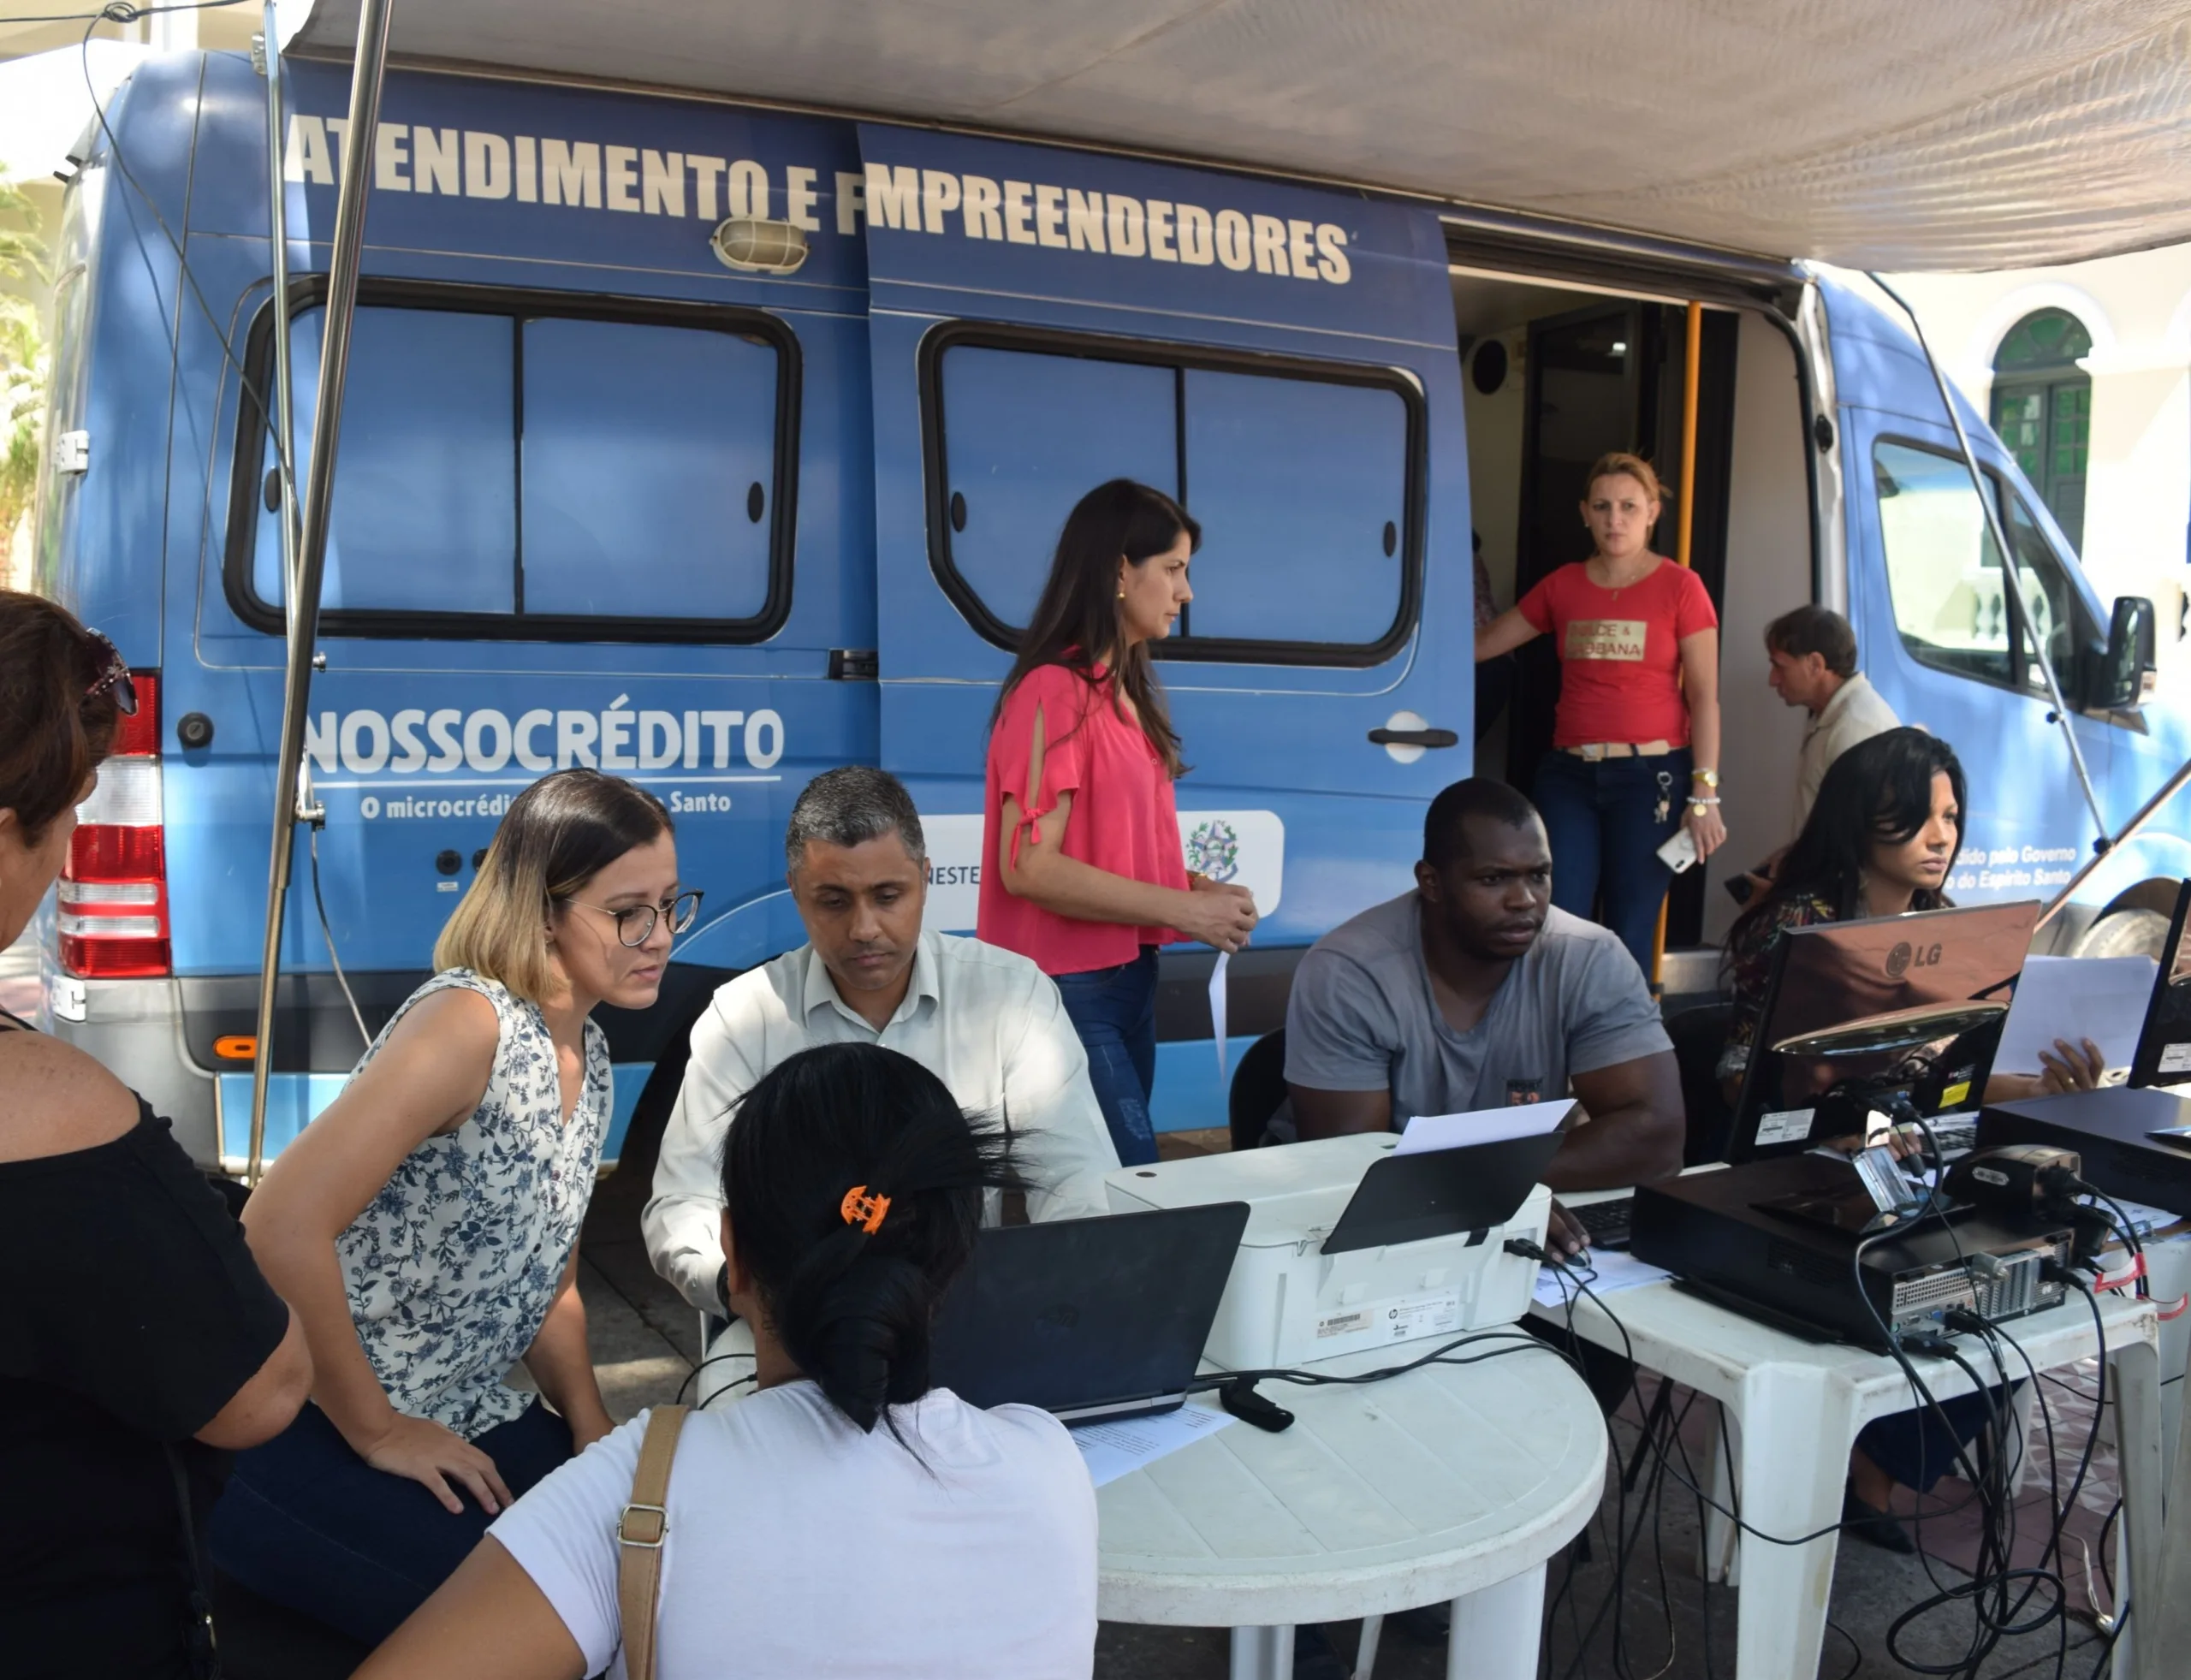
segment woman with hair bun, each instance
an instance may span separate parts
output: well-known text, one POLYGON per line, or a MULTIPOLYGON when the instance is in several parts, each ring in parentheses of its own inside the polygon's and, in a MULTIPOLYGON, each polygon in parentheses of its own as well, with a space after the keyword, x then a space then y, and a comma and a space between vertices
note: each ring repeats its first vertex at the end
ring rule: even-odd
POLYGON ((398 1009, 333 1103, 281 1153, 243 1216, 252 1254, 302 1318, 317 1373, 312 1403, 284 1434, 241 1457, 212 1522, 215 1561, 246 1587, 369 1642, 384 1637, 454 1570, 513 1497, 612 1427, 595 1379, 577 1283, 578 1235, 591 1198, 611 1110, 609 1058, 595 1007, 644 1008, 655 1002, 674 933, 691 925, 699 895, 680 888, 670 820, 659 800, 631 783, 588 769, 546 775, 515 798, 434 951, 438 972, 398 1009), (522 1360, 540 1392, 529 1396, 502 1380, 522 1360))
POLYGON ((1563 672, 1552 751, 1538 765, 1530 794, 1545 822, 1553 860, 1553 903, 1562 911, 1600 921, 1618 936, 1648 977, 1659 913, 1672 876, 1657 849, 1685 828, 1701 861, 1726 839, 1719 812, 1720 714, 1718 696, 1718 619, 1707 590, 1693 571, 1650 549, 1649 538, 1663 509, 1664 492, 1650 463, 1629 453, 1606 454, 1593 466, 1580 513, 1595 543, 1590 559, 1557 568, 1475 638, 1479 664, 1552 633, 1563 672))
MULTIPOLYGON (((666 1492, 654 1649, 661 1675, 719 1679, 822 1674, 865 1679, 1084 1680, 1091 1673, 1096 1625, 1096 1523, 1094 1492, 1063 1426, 1032 1406, 977 1410, 929 1381, 930 1326, 939 1299, 971 1254, 986 1190, 1017 1184, 1004 1132, 963 1115, 938 1077, 903 1054, 849 1042, 806 1049, 773 1068, 740 1101, 727 1135, 722 1174, 730 1304, 754 1333, 757 1392, 722 1411, 692 1414, 677 1438, 666 1492)), ((488 1671, 515 1680, 570 1680, 605 1671, 632 1637, 619 1611, 619 1520, 633 1492, 646 1416, 598 1442, 521 1498, 447 1584, 359 1671, 358 1680, 472 1680, 488 1671)))

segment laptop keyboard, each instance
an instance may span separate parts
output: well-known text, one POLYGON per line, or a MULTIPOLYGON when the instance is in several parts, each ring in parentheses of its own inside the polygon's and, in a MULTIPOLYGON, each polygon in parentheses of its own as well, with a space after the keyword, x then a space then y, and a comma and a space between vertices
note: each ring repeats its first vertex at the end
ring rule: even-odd
POLYGON ((1591 1247, 1613 1250, 1625 1250, 1630 1244, 1633 1196, 1571 1208, 1567 1210, 1584 1228, 1591 1247))

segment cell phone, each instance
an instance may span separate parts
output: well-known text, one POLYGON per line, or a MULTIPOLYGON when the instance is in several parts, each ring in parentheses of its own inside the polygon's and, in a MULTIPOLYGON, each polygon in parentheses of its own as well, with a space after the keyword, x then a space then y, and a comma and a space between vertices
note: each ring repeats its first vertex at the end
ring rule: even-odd
POLYGON ((1673 873, 1679 875, 1699 862, 1694 836, 1687 828, 1678 828, 1670 839, 1656 849, 1658 856, 1673 873))
POLYGON ((1755 893, 1755 885, 1748 873, 1729 876, 1722 882, 1725 888, 1739 905, 1748 906, 1755 893))

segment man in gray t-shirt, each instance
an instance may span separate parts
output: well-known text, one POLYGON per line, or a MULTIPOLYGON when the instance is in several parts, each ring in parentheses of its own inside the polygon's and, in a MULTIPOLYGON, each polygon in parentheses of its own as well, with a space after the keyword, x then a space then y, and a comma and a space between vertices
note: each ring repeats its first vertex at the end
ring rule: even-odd
POLYGON ((1573 1128, 1544 1177, 1553 1189, 1615 1188, 1677 1172, 1686 1127, 1675 1057, 1642 975, 1614 934, 1550 906, 1551 855, 1541 821, 1524 798, 1502 783, 1472 778, 1445 789, 1429 808, 1416 889, 1367 911, 1326 935, 1301 961, 1288 1005, 1286 1066, 1293 1126, 1301 1139, 1401 1127, 1416 1114, 1461 1112, 1575 1095, 1588 1122, 1573 1128))

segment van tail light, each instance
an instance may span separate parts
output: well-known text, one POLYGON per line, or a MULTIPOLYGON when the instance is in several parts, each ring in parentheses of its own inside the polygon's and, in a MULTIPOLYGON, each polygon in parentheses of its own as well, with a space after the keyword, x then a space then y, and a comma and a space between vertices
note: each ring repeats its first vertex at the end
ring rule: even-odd
POLYGON ((62 966, 77 977, 97 978, 164 977, 172 971, 169 918, 165 876, 159 734, 159 682, 156 672, 132 672, 140 704, 136 715, 121 719, 112 753, 101 766, 96 790, 81 807, 58 889, 60 955, 62 966))

